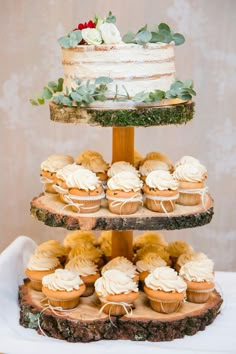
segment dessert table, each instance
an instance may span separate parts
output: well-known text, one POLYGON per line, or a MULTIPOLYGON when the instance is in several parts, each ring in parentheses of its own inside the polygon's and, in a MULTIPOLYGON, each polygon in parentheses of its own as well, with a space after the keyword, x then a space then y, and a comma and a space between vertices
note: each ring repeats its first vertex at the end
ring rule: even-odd
POLYGON ((134 342, 126 340, 110 341, 105 340, 103 341, 87 343, 71 343, 39 335, 34 329, 26 329, 19 325, 18 285, 22 284, 25 277, 24 270, 30 255, 36 246, 35 242, 28 237, 24 236, 18 236, 10 246, 4 250, 0 256, 0 288, 1 300, 0 323, 0 353, 14 354, 37 353, 47 352, 60 354, 69 352, 71 354, 81 352, 86 350, 89 354, 117 354, 123 351, 138 354, 144 353, 148 354, 158 350, 165 354, 186 353, 199 353, 203 354, 214 353, 236 353, 236 336, 235 328, 236 306, 236 272, 216 272, 216 288, 222 295, 224 302, 221 308, 221 312, 217 317, 215 321, 203 331, 198 332, 193 336, 189 336, 169 342, 134 342))

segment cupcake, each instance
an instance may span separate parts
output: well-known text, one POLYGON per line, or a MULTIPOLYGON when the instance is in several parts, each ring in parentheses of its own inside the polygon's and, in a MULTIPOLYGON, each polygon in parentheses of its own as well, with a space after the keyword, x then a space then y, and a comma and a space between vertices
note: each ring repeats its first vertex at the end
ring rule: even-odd
POLYGON ((145 258, 151 254, 153 254, 153 258, 154 256, 158 256, 164 260, 167 264, 167 265, 171 265, 171 261, 170 256, 165 247, 161 245, 156 244, 152 244, 150 243, 138 250, 137 251, 134 261, 136 263, 140 260, 145 258))
POLYGON ((107 262, 111 260, 112 252, 112 231, 110 230, 108 231, 102 231, 100 235, 97 240, 97 244, 100 248, 107 262))
POLYGON ((79 303, 80 297, 85 290, 85 286, 83 282, 80 278, 79 275, 72 272, 66 269, 58 269, 53 273, 43 277, 42 281, 43 285, 42 290, 43 294, 47 297, 49 304, 55 307, 60 307, 63 309, 71 309, 76 307, 79 303))
POLYGON ((133 248, 134 252, 135 252, 139 249, 147 245, 148 244, 156 244, 162 246, 167 246, 167 242, 165 240, 164 236, 160 233, 159 233, 152 231, 148 231, 144 233, 137 236, 135 240, 134 239, 133 248))
POLYGON ((175 265, 175 268, 177 272, 179 272, 182 266, 188 262, 193 261, 197 261, 208 260, 211 264, 213 270, 214 266, 214 262, 210 259, 207 256, 207 255, 201 252, 186 252, 188 253, 184 253, 179 256, 175 265))
POLYGON ((64 246, 70 250, 82 244, 87 243, 94 245, 95 245, 96 241, 96 238, 93 232, 91 231, 80 230, 76 230, 76 231, 71 232, 66 235, 63 241, 64 246))
POLYGON ((204 303, 208 300, 210 295, 214 289, 215 286, 214 281, 214 277, 212 263, 207 260, 203 260, 201 261, 191 261, 182 266, 179 275, 183 278, 187 285, 187 301, 195 303, 204 303))
POLYGON ((139 294, 138 289, 137 283, 124 273, 116 269, 110 269, 105 272, 100 278, 96 280, 95 285, 95 291, 100 300, 102 307, 101 307, 103 312, 110 315, 119 316, 126 314, 132 307, 134 302, 137 298, 139 294))
POLYGON ((99 210, 101 205, 101 201, 105 196, 104 192, 99 180, 96 175, 96 174, 90 171, 85 169, 81 169, 71 174, 67 177, 66 182, 69 188, 68 194, 64 195, 64 199, 69 203, 67 204, 71 206, 72 210, 78 213, 94 213, 99 210))
POLYGON ((41 173, 40 171, 41 181, 45 187, 45 192, 55 194, 57 193, 53 187, 54 182, 55 184, 56 178, 56 172, 60 169, 69 164, 72 164, 74 161, 73 157, 72 157, 68 155, 50 155, 47 160, 43 161, 41 164, 41 173))
POLYGON ((139 273, 139 279, 142 286, 143 289, 143 287, 145 278, 152 272, 156 269, 156 268, 168 266, 164 259, 154 253, 148 253, 145 257, 140 260, 139 259, 136 263, 136 267, 139 273))
POLYGON ((174 172, 173 177, 178 181, 179 185, 179 197, 176 203, 187 206, 192 206, 200 204, 204 204, 204 198, 206 191, 204 184, 204 182, 207 177, 207 172, 205 167, 199 163, 184 163, 186 164, 179 165, 174 172))
POLYGON ((157 160, 147 160, 143 162, 143 163, 139 168, 140 176, 141 174, 141 179, 145 182, 148 175, 150 173, 153 171, 161 170, 165 171, 169 171, 169 167, 167 163, 157 160))
POLYGON ((144 195, 145 201, 145 205, 148 209, 156 212, 165 213, 172 212, 175 207, 175 202, 179 196, 178 187, 178 183, 172 176, 168 171, 163 171, 159 170, 157 171, 153 171, 149 173, 146 179, 146 182, 143 188, 144 195))
POLYGON ((134 175, 138 175, 138 172, 134 166, 132 166, 129 162, 123 161, 119 161, 114 163, 113 163, 109 169, 107 175, 108 173, 108 177, 111 178, 115 176, 117 174, 121 172, 130 172, 136 174, 134 175))
POLYGON ((173 172, 174 168, 173 162, 171 160, 168 156, 160 152, 154 152, 156 151, 152 152, 147 153, 147 154, 143 160, 140 164, 141 167, 147 160, 153 160, 158 161, 163 163, 167 166, 167 170, 171 172, 173 172))
POLYGON ((73 258, 66 264, 65 268, 79 275, 81 279, 84 283, 86 287, 86 289, 82 295, 80 296, 86 297, 92 295, 94 291, 94 284, 96 280, 100 277, 100 275, 97 268, 98 268, 96 264, 84 256, 77 256, 73 258))
POLYGON ((64 196, 66 194, 68 194, 68 189, 69 189, 66 183, 66 179, 67 179, 69 175, 81 169, 85 169, 84 168, 83 166, 79 166, 74 163, 73 164, 69 164, 65 166, 61 169, 56 172, 56 178, 55 176, 53 187, 55 191, 59 194, 61 201, 65 203, 64 196))
POLYGON ((142 155, 135 149, 134 152, 134 166, 138 171, 139 167, 139 166, 143 159, 142 155))
POLYGON ((138 273, 136 267, 131 261, 126 258, 122 256, 120 257, 116 257, 111 260, 102 268, 101 272, 102 276, 106 271, 111 269, 115 269, 119 270, 123 272, 128 276, 134 281, 138 281, 139 279, 138 273))
POLYGON ((145 278, 145 282, 144 291, 149 299, 150 305, 154 311, 167 314, 175 312, 179 310, 186 295, 186 290, 187 286, 185 282, 182 278, 178 276, 174 269, 167 267, 161 267, 157 268, 145 278))
POLYGON ((68 249, 62 245, 59 241, 55 240, 49 240, 47 241, 42 243, 35 249, 34 254, 38 256, 39 257, 50 258, 54 257, 58 258, 58 259, 62 265, 64 265, 66 261, 68 252, 68 249))
POLYGON ((106 197, 108 201, 108 207, 111 213, 122 215, 135 213, 139 208, 139 207, 142 202, 141 187, 142 189, 142 181, 132 172, 120 172, 109 179, 107 184, 108 188, 106 192, 106 197))
POLYGON ((52 273, 56 270, 56 269, 61 267, 59 260, 55 257, 44 257, 37 254, 33 254, 30 258, 27 267, 25 271, 26 276, 30 279, 31 288, 37 291, 41 291, 42 289, 42 281, 43 277, 52 273))
POLYGON ((87 258, 89 260, 95 263, 100 267, 104 265, 102 254, 101 250, 89 243, 84 242, 79 245, 71 249, 71 250, 68 255, 68 259, 70 260, 75 257, 79 256, 83 256, 87 258))
POLYGON ((172 265, 173 267, 176 264, 178 257, 184 253, 186 253, 193 252, 193 248, 186 242, 182 240, 178 240, 176 241, 170 242, 167 247, 167 251, 169 254, 171 259, 172 265))
POLYGON ((86 150, 78 156, 77 160, 77 164, 82 166, 91 171, 95 173, 99 180, 103 182, 107 180, 107 172, 109 165, 104 160, 101 154, 95 151, 90 150, 86 150))

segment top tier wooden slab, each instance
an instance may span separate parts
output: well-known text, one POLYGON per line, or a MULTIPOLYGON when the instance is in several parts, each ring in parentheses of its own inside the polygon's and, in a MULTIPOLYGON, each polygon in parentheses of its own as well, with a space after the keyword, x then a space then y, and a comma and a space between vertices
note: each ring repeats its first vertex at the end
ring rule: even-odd
POLYGON ((144 105, 137 108, 133 107, 122 106, 109 108, 87 108, 71 107, 65 106, 61 107, 51 102, 49 103, 50 111, 50 118, 52 121, 64 123, 85 124, 106 127, 114 127, 141 126, 146 127, 153 126, 185 124, 193 118, 194 110, 194 103, 191 101, 184 102, 178 99, 174 99, 155 106, 154 105, 150 106, 144 105))
POLYGON ((34 198, 31 203, 31 214, 39 220, 44 222, 46 225, 54 227, 63 227, 72 230, 80 229, 83 230, 160 230, 164 229, 169 230, 189 228, 205 225, 211 221, 213 214, 213 201, 210 195, 206 195, 205 210, 202 205, 192 206, 184 206, 176 204, 176 209, 167 215, 163 213, 155 213, 143 207, 139 209, 139 211, 134 214, 122 216, 110 213, 106 206, 103 206, 97 213, 83 214, 79 214, 72 211, 68 208, 63 210, 64 204, 62 203, 57 195, 49 194, 45 195, 43 194, 38 197, 34 198))

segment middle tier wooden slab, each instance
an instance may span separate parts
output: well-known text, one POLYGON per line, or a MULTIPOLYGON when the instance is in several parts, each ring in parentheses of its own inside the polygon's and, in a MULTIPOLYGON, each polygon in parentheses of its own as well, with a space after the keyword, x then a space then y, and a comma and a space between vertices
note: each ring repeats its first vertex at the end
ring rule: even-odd
POLYGON ((49 194, 42 194, 33 199, 31 203, 31 215, 43 222, 47 225, 53 227, 63 227, 69 230, 149 230, 161 230, 163 229, 170 230, 197 227, 207 224, 211 221, 213 214, 213 200, 209 194, 206 195, 205 204, 205 208, 201 205, 193 206, 184 206, 176 204, 176 207, 174 211, 167 214, 153 212, 142 206, 136 214, 126 215, 120 215, 112 214, 107 208, 104 203, 99 212, 87 214, 79 214, 71 211, 70 208, 62 209, 67 205, 62 203, 57 195, 49 194))

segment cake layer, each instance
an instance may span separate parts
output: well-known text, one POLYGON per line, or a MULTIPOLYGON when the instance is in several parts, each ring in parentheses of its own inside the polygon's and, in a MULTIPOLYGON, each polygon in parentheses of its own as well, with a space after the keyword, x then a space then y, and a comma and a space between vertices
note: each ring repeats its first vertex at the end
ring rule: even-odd
POLYGON ((62 48, 62 62, 64 70, 64 92, 66 87, 70 90, 72 87, 76 87, 75 80, 79 79, 93 81, 97 78, 102 76, 111 77, 114 81, 109 85, 110 95, 113 98, 118 84, 119 93, 124 94, 125 90, 122 86, 124 85, 129 94, 133 96, 137 93, 143 91, 152 91, 156 89, 167 91, 175 79, 174 43, 167 44, 159 43, 150 43, 144 46, 133 44, 101 45, 97 46, 91 45, 81 45, 74 48, 62 48))

